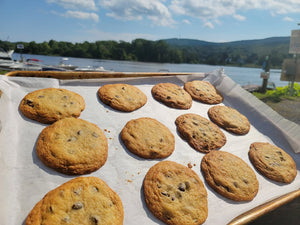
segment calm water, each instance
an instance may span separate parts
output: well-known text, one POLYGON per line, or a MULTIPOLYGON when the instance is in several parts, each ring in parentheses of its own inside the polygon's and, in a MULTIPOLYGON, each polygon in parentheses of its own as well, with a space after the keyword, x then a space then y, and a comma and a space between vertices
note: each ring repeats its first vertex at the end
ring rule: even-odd
MULTIPOLYGON (((108 70, 112 70, 118 72, 156 72, 160 71, 179 72, 210 72, 222 68, 225 70, 225 74, 237 83, 241 85, 252 84, 262 84, 262 79, 260 78, 260 74, 263 70, 256 68, 235 67, 225 66, 215 66, 199 64, 181 64, 159 63, 150 63, 136 62, 126 61, 104 60, 94 59, 76 58, 68 57, 69 60, 65 63, 74 65, 80 67, 89 66, 93 66, 97 67, 101 66, 108 70)), ((36 55, 22 54, 25 59, 33 58, 37 59, 42 60, 42 64, 49 65, 58 65, 63 57, 48 56, 40 55, 36 55)), ((274 83, 278 86, 285 86, 289 85, 287 81, 280 81, 280 70, 272 70, 271 68, 269 81, 274 83)), ((13 55, 13 59, 20 60, 21 56, 20 54, 14 53, 13 55)))

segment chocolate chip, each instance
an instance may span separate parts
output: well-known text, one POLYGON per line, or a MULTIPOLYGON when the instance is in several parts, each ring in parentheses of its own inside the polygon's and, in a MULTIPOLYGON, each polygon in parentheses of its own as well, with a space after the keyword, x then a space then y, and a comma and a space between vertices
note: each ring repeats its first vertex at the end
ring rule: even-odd
POLYGON ((190 184, 187 180, 185 183, 186 189, 187 191, 190 187, 190 184))
POLYGON ((74 137, 69 138, 67 141, 67 142, 76 141, 77 139, 77 138, 73 136, 74 137))
POLYGON ((183 192, 186 190, 186 187, 184 183, 181 183, 178 185, 178 189, 183 192))
POLYGON ((167 96, 167 99, 171 99, 171 97, 169 96, 167 96))
POLYGON ((93 224, 98 224, 98 220, 99 221, 97 217, 95 216, 91 216, 90 219, 93 224))
POLYGON ((224 186, 224 188, 225 188, 227 192, 231 192, 229 187, 228 186, 224 186))
POLYGON ((172 219, 172 215, 169 213, 171 212, 165 211, 164 210, 163 215, 167 220, 171 220, 172 219))
POLYGON ((178 191, 177 190, 175 194, 177 198, 181 198, 182 196, 182 194, 178 191))
POLYGON ((165 196, 170 197, 170 196, 167 191, 162 192, 160 193, 165 196))
POLYGON ((29 106, 32 107, 34 107, 33 101, 27 99, 25 103, 29 106))
POLYGON ((238 184, 239 183, 235 182, 233 183, 236 188, 238 188, 238 184))
POLYGON ((92 191, 95 192, 99 192, 99 191, 98 187, 94 186, 93 188, 92 186, 92 191))
POLYGON ((83 132, 84 131, 80 130, 77 132, 77 135, 81 135, 83 132))
POLYGON ((83 204, 80 202, 76 202, 78 203, 73 204, 72 209, 77 210, 83 208, 83 204))
POLYGON ((82 191, 82 187, 80 187, 74 190, 73 191, 75 195, 80 195, 82 191))

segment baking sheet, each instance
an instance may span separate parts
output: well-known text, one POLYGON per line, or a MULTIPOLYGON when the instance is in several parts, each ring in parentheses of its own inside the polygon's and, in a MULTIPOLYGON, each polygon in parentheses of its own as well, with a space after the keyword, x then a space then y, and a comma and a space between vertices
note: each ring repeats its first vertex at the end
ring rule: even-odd
POLYGON ((103 130, 108 140, 109 147, 107 163, 97 171, 83 176, 93 176, 100 177, 114 190, 118 193, 122 200, 124 208, 124 225, 157 224, 163 224, 148 211, 143 198, 142 185, 144 177, 149 168, 161 160, 147 160, 139 158, 128 151, 122 143, 119 137, 121 130, 129 120, 144 117, 152 117, 166 125, 175 136, 175 149, 172 155, 163 160, 175 161, 184 165, 193 164, 193 169, 204 183, 208 192, 208 218, 204 224, 226 224, 240 214, 276 197, 300 188, 299 170, 300 162, 300 144, 300 129, 298 125, 283 118, 252 95, 242 89, 220 70, 209 73, 190 76, 179 76, 146 78, 72 80, 63 80, 44 78, 29 78, 0 76, 0 89, 3 93, 0 99, 0 118, 2 129, 0 133, 0 199, 1 203, 0 210, 1 224, 12 225, 22 224, 33 207, 47 192, 75 177, 61 174, 43 165, 36 155, 35 146, 39 134, 46 125, 27 119, 19 112, 18 107, 21 100, 27 93, 41 88, 54 87, 64 88, 79 93, 86 100, 86 107, 80 117, 97 125, 103 130), (156 84, 162 82, 170 82, 183 86, 184 82, 196 79, 208 80, 222 92, 225 97, 223 104, 233 107, 248 117, 251 124, 250 132, 243 136, 233 135, 222 129, 228 141, 221 150, 230 152, 240 157, 253 168, 260 184, 257 196, 251 202, 235 202, 227 199, 214 192, 205 182, 200 169, 200 163, 204 154, 193 149, 183 140, 178 135, 174 121, 180 115, 187 113, 195 113, 207 118, 207 111, 212 106, 193 101, 192 109, 186 110, 172 109, 156 101, 151 94, 151 88, 156 84), (250 144, 257 141, 270 142, 282 148, 293 157, 296 162, 298 173, 296 179, 290 184, 282 184, 268 180, 256 172, 248 158, 248 152, 250 144), (112 109, 98 100, 97 93, 99 87, 108 83, 125 83, 137 86, 147 95, 148 100, 145 106, 131 113, 121 112, 112 109))

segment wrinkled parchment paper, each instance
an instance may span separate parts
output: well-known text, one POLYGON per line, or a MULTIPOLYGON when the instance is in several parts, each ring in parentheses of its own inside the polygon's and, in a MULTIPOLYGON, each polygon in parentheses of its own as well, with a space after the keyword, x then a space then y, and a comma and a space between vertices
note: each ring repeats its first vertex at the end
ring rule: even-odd
POLYGON ((193 169, 204 183, 208 193, 208 217, 205 224, 223 225, 242 213, 283 194, 296 190, 300 187, 299 171, 300 163, 300 146, 300 130, 299 126, 283 118, 266 105, 244 90, 221 71, 190 76, 152 77, 142 78, 74 80, 61 80, 45 78, 0 77, 0 89, 3 93, 0 99, 0 119, 2 126, 0 133, 0 212, 1 224, 10 225, 19 225, 23 223, 31 209, 49 191, 53 189, 75 177, 61 174, 43 165, 35 153, 35 145, 40 132, 47 126, 24 117, 18 109, 21 99, 28 93, 38 89, 50 87, 64 88, 79 93, 86 100, 86 107, 80 117, 97 125, 103 130, 108 140, 109 148, 108 159, 105 165, 97 171, 84 176, 95 176, 104 180, 121 197, 124 208, 124 225, 157 224, 163 224, 148 211, 144 201, 142 187, 144 177, 149 168, 161 160, 145 160, 134 155, 127 150, 122 143, 119 136, 122 129, 129 120, 144 117, 152 117, 166 125, 174 135, 176 147, 172 155, 165 159, 178 162, 186 166, 191 163, 193 169), (183 140, 178 135, 174 121, 180 115, 187 113, 195 113, 207 118, 207 111, 211 106, 194 101, 190 110, 172 109, 156 101, 151 94, 151 88, 156 84, 162 82, 170 82, 183 86, 184 82, 196 79, 208 80, 220 90, 225 97, 223 104, 235 108, 248 117, 251 124, 250 132, 246 135, 241 136, 231 134, 223 130, 227 139, 227 143, 221 150, 230 152, 240 157, 254 169, 260 184, 257 196, 251 202, 235 202, 227 199, 214 192, 205 182, 200 169, 200 163, 204 154, 193 149, 183 140), (281 184, 265 178, 256 171, 248 159, 248 152, 250 144, 257 141, 264 142, 269 142, 282 148, 293 157, 297 164, 298 174, 292 184, 281 184), (145 106, 133 112, 129 113, 116 111, 105 105, 98 99, 97 94, 99 87, 108 83, 125 83, 137 86, 147 95, 148 100, 145 106))

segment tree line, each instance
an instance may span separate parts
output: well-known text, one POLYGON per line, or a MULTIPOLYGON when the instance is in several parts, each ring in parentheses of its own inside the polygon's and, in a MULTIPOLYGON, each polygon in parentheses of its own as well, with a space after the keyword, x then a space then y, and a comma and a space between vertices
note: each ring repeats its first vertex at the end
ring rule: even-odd
POLYGON ((114 60, 123 60, 147 62, 174 63, 185 63, 217 65, 252 66, 260 68, 263 63, 266 55, 270 55, 271 67, 275 67, 280 68, 284 58, 288 58, 288 45, 273 46, 263 49, 264 47, 235 46, 230 44, 217 45, 187 46, 178 46, 170 44, 163 40, 153 41, 142 39, 136 39, 131 42, 119 41, 103 41, 75 43, 70 42, 50 40, 38 44, 34 41, 28 42, 16 42, 0 41, 0 47, 4 49, 13 49, 18 53, 46 55, 70 57, 90 58, 114 60), (18 49, 16 44, 23 44, 25 49, 18 49))

